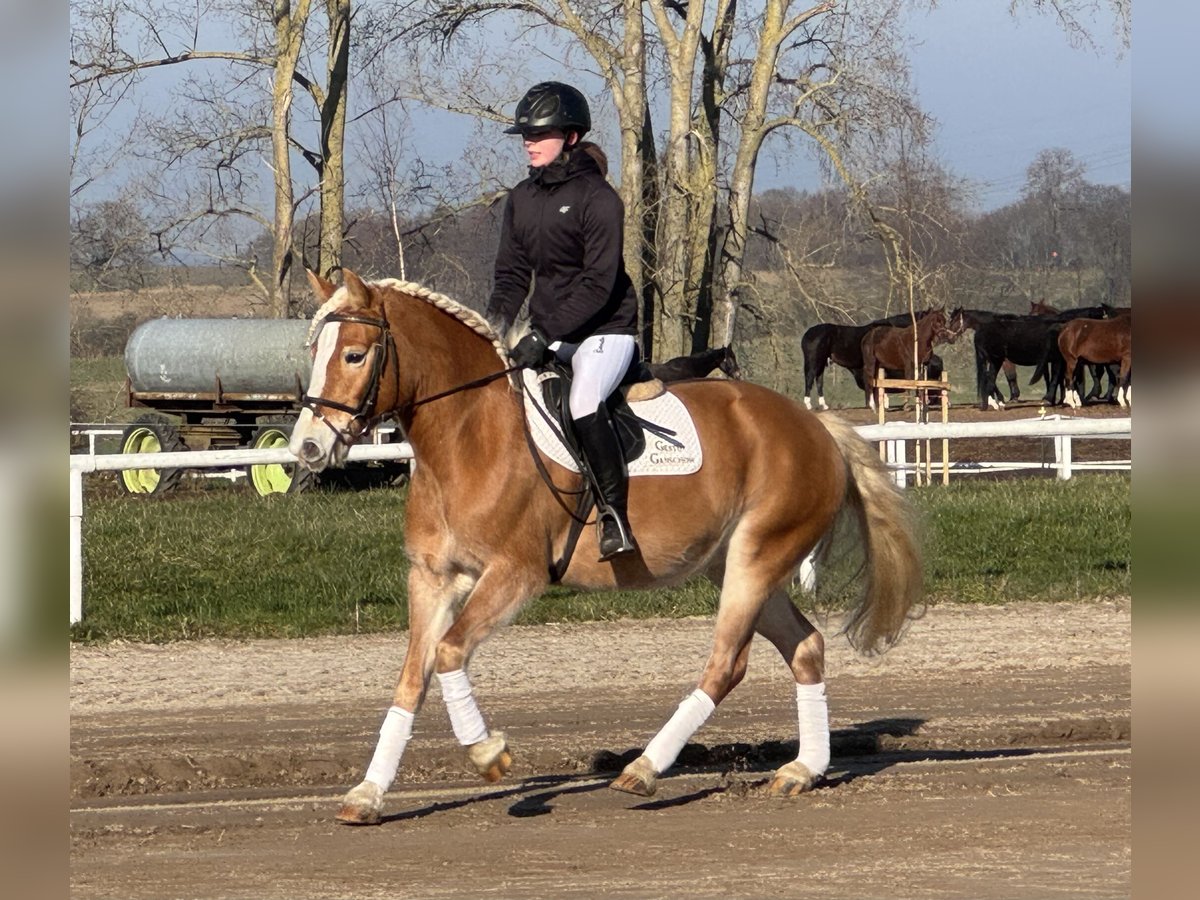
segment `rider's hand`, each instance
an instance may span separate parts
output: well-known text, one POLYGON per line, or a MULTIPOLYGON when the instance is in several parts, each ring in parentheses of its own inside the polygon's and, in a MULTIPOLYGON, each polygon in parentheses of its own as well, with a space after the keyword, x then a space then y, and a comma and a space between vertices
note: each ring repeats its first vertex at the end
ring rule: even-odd
POLYGON ((509 353, 510 359, 515 366, 530 367, 539 366, 545 362, 549 355, 549 345, 545 336, 535 328, 524 336, 509 353))

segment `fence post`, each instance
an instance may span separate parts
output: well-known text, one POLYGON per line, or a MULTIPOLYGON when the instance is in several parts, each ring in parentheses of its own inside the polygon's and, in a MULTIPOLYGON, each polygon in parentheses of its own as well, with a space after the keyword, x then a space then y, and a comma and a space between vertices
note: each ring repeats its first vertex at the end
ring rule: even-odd
POLYGON ((799 582, 802 589, 806 592, 811 593, 815 591, 816 587, 816 571, 814 561, 814 554, 810 552, 802 561, 799 568, 799 582))
POLYGON ((82 470, 72 467, 70 471, 69 492, 70 536, 70 624, 74 624, 82 620, 83 593, 82 564, 82 531, 83 499, 82 470))
POLYGON ((1070 435, 1059 435, 1054 437, 1057 476, 1058 480, 1069 480, 1072 476, 1072 439, 1070 435))
POLYGON ((885 442, 888 464, 893 467, 892 472, 892 478, 899 487, 903 488, 907 487, 906 450, 906 441, 898 439, 890 439, 885 442))

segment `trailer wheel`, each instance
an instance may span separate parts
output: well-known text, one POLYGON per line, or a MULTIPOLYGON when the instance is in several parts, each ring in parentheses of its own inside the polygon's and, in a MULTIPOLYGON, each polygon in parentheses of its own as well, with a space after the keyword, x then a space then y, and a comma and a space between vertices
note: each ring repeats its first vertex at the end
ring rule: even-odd
MULTIPOLYGON (((141 416, 125 429, 122 436, 121 453, 130 454, 182 451, 186 449, 176 426, 166 416, 150 413, 141 416)), ((147 469, 125 469, 119 472, 119 483, 129 494, 160 495, 176 487, 183 473, 183 469, 147 469)))
MULTIPOLYGON (((258 495, 263 496, 279 493, 297 493, 310 487, 312 483, 312 474, 296 464, 275 464, 247 466, 247 473, 250 483, 258 495)), ((267 422, 256 430, 250 444, 252 449, 270 449, 285 448, 289 443, 294 420, 287 418, 263 420, 267 422)))

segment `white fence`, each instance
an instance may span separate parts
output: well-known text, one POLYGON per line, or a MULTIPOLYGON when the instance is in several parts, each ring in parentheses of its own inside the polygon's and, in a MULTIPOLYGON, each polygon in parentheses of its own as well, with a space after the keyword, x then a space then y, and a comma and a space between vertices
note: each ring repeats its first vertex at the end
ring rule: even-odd
MULTIPOLYGON (((858 434, 870 441, 884 443, 897 482, 903 486, 912 465, 906 462, 906 442, 958 438, 1006 437, 1051 438, 1055 440, 1057 477, 1067 479, 1078 465, 1072 463, 1072 438, 1132 439, 1131 418, 1095 419, 1053 417, 1011 422, 961 423, 895 423, 857 427, 858 434)), ((70 454, 70 623, 81 621, 83 613, 82 544, 83 500, 82 476, 86 473, 146 468, 205 468, 292 463, 296 460, 286 448, 253 450, 248 449, 131 454, 70 454)), ((411 445, 405 443, 390 444, 362 444, 350 448, 348 458, 355 461, 412 459, 411 445)), ((1130 468, 1132 459, 1105 465, 1130 468)), ((1045 468, 1039 463, 1023 463, 1024 468, 1045 468)))

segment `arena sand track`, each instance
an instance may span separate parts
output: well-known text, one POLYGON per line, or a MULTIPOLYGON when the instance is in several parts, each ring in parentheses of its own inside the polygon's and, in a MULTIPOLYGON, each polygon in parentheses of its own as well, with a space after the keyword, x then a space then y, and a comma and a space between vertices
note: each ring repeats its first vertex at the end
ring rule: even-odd
POLYGON ((859 659, 839 637, 828 644, 834 758, 827 785, 801 798, 784 801, 763 796, 770 771, 793 754, 794 707, 786 671, 770 645, 756 644, 748 677, 683 753, 683 763, 648 801, 607 790, 611 774, 632 757, 696 680, 712 629, 707 619, 506 628, 480 650, 472 671, 488 720, 509 734, 516 761, 509 779, 490 787, 468 776, 435 688, 379 828, 349 828, 333 821, 338 796, 362 776, 403 648, 402 636, 74 647, 71 662, 71 887, 75 898, 691 897, 1127 897, 1131 889, 1130 603, 1089 602, 1071 604, 932 608, 895 649, 879 659, 859 659))

